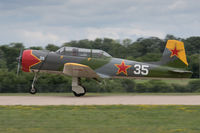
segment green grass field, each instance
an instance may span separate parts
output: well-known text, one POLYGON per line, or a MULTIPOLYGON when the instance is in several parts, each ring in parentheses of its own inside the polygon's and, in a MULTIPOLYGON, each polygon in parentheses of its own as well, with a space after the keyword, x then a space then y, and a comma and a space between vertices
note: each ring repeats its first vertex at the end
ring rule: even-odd
POLYGON ((135 133, 200 133, 200 106, 153 106, 149 105, 131 106, 116 105, 114 106, 0 106, 0 133, 81 133, 135 133))

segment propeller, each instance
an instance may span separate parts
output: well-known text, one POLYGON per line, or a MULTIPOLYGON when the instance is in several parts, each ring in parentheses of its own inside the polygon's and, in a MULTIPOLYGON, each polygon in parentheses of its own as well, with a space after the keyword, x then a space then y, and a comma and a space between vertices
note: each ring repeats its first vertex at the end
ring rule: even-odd
POLYGON ((20 51, 19 57, 16 58, 18 63, 17 71, 17 75, 19 75, 20 67, 21 67, 22 59, 23 48, 21 48, 20 51))

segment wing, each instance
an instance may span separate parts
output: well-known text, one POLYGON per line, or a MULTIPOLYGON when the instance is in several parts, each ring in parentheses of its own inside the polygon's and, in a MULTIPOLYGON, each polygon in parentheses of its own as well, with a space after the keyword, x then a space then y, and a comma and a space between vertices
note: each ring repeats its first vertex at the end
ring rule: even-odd
POLYGON ((88 66, 76 63, 66 63, 64 66, 63 73, 70 76, 75 77, 83 77, 96 78, 100 78, 95 71, 88 66))

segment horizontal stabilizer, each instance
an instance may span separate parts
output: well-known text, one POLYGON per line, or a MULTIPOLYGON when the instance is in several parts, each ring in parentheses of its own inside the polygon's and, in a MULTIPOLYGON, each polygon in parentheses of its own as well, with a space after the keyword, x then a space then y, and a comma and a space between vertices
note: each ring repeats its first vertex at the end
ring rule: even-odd
POLYGON ((105 78, 110 78, 110 76, 104 74, 98 73, 96 73, 100 76, 98 77, 105 78))
POLYGON ((185 70, 186 71, 182 70, 174 69, 176 70, 169 70, 169 73, 174 73, 172 74, 176 75, 177 78, 186 78, 191 77, 192 73, 193 72, 189 71, 185 70))

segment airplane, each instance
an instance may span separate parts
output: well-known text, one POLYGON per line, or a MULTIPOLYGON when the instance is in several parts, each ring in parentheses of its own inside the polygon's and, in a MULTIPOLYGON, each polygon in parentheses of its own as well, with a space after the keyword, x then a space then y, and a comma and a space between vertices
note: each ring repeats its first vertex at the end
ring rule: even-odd
POLYGON ((84 96, 86 92, 86 88, 81 84, 81 78, 90 78, 94 79, 98 81, 103 78, 158 78, 156 79, 165 78, 187 78, 191 77, 192 73, 191 71, 187 71, 186 68, 188 65, 185 52, 184 43, 180 41, 176 40, 168 40, 162 57, 160 61, 156 62, 140 62, 112 57, 112 56, 102 50, 96 49, 89 49, 73 47, 63 47, 58 50, 54 52, 39 50, 30 50, 32 49, 25 50, 21 50, 18 58, 18 66, 17 73, 19 73, 20 66, 23 72, 34 72, 34 78, 32 82, 32 85, 29 91, 31 94, 35 94, 38 90, 34 87, 39 72, 54 73, 67 75, 72 77, 72 91, 76 97, 84 96))

